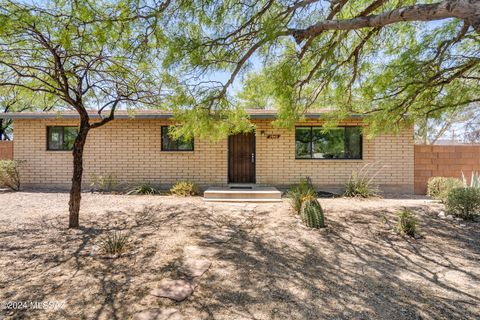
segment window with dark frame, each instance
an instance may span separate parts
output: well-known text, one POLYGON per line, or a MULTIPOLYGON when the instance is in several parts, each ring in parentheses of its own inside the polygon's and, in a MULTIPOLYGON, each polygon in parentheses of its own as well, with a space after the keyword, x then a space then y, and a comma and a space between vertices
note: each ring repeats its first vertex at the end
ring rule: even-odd
POLYGON ((303 126, 295 128, 295 159, 357 159, 362 159, 362 140, 361 127, 354 126, 337 127, 322 133, 322 127, 316 126, 303 126))
POLYGON ((69 151, 73 150, 74 141, 78 133, 78 127, 74 126, 47 126, 47 150, 52 151, 69 151))
POLYGON ((192 140, 178 139, 174 139, 168 134, 169 126, 162 126, 161 129, 161 150, 164 151, 193 151, 194 149, 194 142, 192 138, 192 140))

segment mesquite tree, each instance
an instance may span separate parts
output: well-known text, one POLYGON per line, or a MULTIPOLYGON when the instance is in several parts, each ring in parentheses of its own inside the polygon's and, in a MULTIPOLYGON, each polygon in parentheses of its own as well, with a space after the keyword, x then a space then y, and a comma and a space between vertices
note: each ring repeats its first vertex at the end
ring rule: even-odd
POLYGON ((161 96, 159 80, 153 81, 154 77, 160 77, 155 72, 155 65, 147 47, 154 43, 152 32, 159 28, 148 28, 150 24, 154 25, 168 5, 168 1, 162 4, 155 3, 155 8, 149 7, 141 1, 125 1, 119 2, 55 1, 51 4, 40 1, 29 4, 12 1, 0 1, 0 66, 3 71, 0 75, 0 87, 19 88, 42 96, 46 99, 60 100, 64 108, 75 110, 79 116, 78 134, 73 145, 73 173, 69 205, 69 227, 79 227, 79 218, 83 165, 83 151, 90 130, 101 127, 114 119, 115 110, 123 105, 152 104, 161 96), (95 110, 99 116, 91 120, 91 110, 95 110))
POLYGON ((332 123, 350 113, 367 114, 371 132, 391 129, 401 123, 439 116, 445 111, 458 109, 480 100, 480 1, 468 0, 423 1, 371 0, 294 0, 206 1, 197 0, 195 5, 203 9, 184 14, 184 27, 180 29, 171 54, 180 70, 189 71, 189 77, 215 71, 229 71, 223 83, 209 77, 207 85, 200 86, 196 83, 187 83, 185 90, 197 97, 198 112, 189 115, 201 117, 215 108, 228 109, 235 102, 250 107, 256 102, 261 107, 273 107, 279 110, 278 125, 290 127, 308 110, 323 108, 332 109, 332 123), (231 87, 240 81, 240 76, 244 76, 244 88, 236 99, 231 96, 231 87))

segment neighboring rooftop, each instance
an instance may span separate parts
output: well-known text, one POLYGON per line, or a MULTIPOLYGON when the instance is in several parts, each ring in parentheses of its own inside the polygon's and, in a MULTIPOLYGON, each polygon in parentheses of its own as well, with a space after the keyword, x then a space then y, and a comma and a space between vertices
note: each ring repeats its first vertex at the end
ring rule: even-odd
MULTIPOLYGON (((73 111, 53 111, 43 112, 22 112, 0 113, 0 119, 77 119, 79 116, 77 112, 73 111)), ((174 116, 172 112, 161 110, 134 110, 130 111, 122 110, 117 110, 115 113, 115 119, 126 119, 130 118, 139 119, 168 119, 174 116)), ((277 110, 255 109, 248 109, 247 112, 251 119, 274 119, 277 114, 277 110)), ((333 110, 327 109, 317 110, 304 114, 308 118, 318 118, 333 110)), ((92 118, 99 118, 99 114, 94 110, 90 110, 88 115, 92 118)), ((108 111, 106 111, 101 114, 107 117, 108 111)), ((360 117, 360 115, 352 115, 352 117, 360 117)))

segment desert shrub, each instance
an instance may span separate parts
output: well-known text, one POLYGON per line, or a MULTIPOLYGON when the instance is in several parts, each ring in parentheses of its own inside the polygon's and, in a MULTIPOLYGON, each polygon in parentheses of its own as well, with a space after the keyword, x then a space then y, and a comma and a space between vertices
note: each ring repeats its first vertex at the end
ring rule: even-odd
POLYGON ((19 172, 19 168, 23 163, 23 161, 11 160, 0 160, 0 186, 5 186, 11 189, 16 191, 20 190, 21 184, 19 172))
POLYGON ((153 186, 149 184, 143 184, 136 186, 131 189, 127 192, 128 195, 137 194, 151 195, 158 194, 160 193, 158 189, 153 186))
POLYGON ((416 226, 417 228, 417 221, 415 215, 412 211, 405 208, 399 212, 398 213, 398 220, 397 225, 395 229, 397 233, 402 234, 408 235, 409 236, 414 237, 417 231, 416 226))
POLYGON ((462 187, 462 182, 460 179, 451 177, 433 177, 428 180, 427 195, 435 199, 445 202, 450 191, 456 188, 462 187))
POLYGON ((474 219, 475 215, 480 214, 480 189, 468 187, 466 188, 461 187, 453 189, 449 193, 446 202, 446 207, 448 212, 455 216, 468 220, 474 219))
POLYGON ((184 197, 189 196, 198 195, 200 192, 199 188, 197 184, 191 181, 179 181, 174 184, 170 190, 171 193, 178 196, 182 196, 184 197))
POLYGON ((295 212, 300 213, 301 207, 303 202, 306 197, 312 197, 316 198, 317 194, 312 184, 310 179, 308 178, 301 179, 299 184, 292 185, 287 192, 287 197, 290 198, 291 203, 292 207, 295 211, 295 212))
POLYGON ((324 215, 323 210, 320 204, 316 198, 311 196, 304 197, 301 207, 300 214, 302 220, 305 225, 311 228, 321 228, 325 227, 324 220, 324 215))
POLYGON ((119 256, 127 250, 128 244, 128 235, 124 234, 120 232, 113 231, 104 236, 100 241, 99 246, 103 254, 114 256, 119 256))
POLYGON ((356 197, 367 198, 377 196, 379 191, 377 187, 371 184, 373 179, 374 178, 370 178, 365 174, 354 171, 345 185, 345 191, 344 195, 348 197, 356 197))
POLYGON ((98 175, 94 173, 92 173, 90 177, 90 186, 91 186, 93 190, 103 192, 110 192, 114 190, 118 184, 118 182, 117 177, 113 174, 102 175, 98 175))

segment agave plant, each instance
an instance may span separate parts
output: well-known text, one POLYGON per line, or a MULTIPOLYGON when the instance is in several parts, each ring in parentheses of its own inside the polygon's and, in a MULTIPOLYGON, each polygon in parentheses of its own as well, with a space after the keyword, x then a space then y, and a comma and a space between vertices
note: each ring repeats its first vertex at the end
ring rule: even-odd
POLYGON ((137 194, 151 195, 158 194, 160 193, 158 189, 157 190, 154 186, 147 184, 143 184, 141 185, 135 186, 135 187, 127 192, 128 195, 137 194))
POLYGON ((480 176, 479 172, 472 171, 471 176, 470 185, 468 185, 467 180, 462 170, 462 176, 463 184, 464 188, 469 188, 480 189, 480 176))

